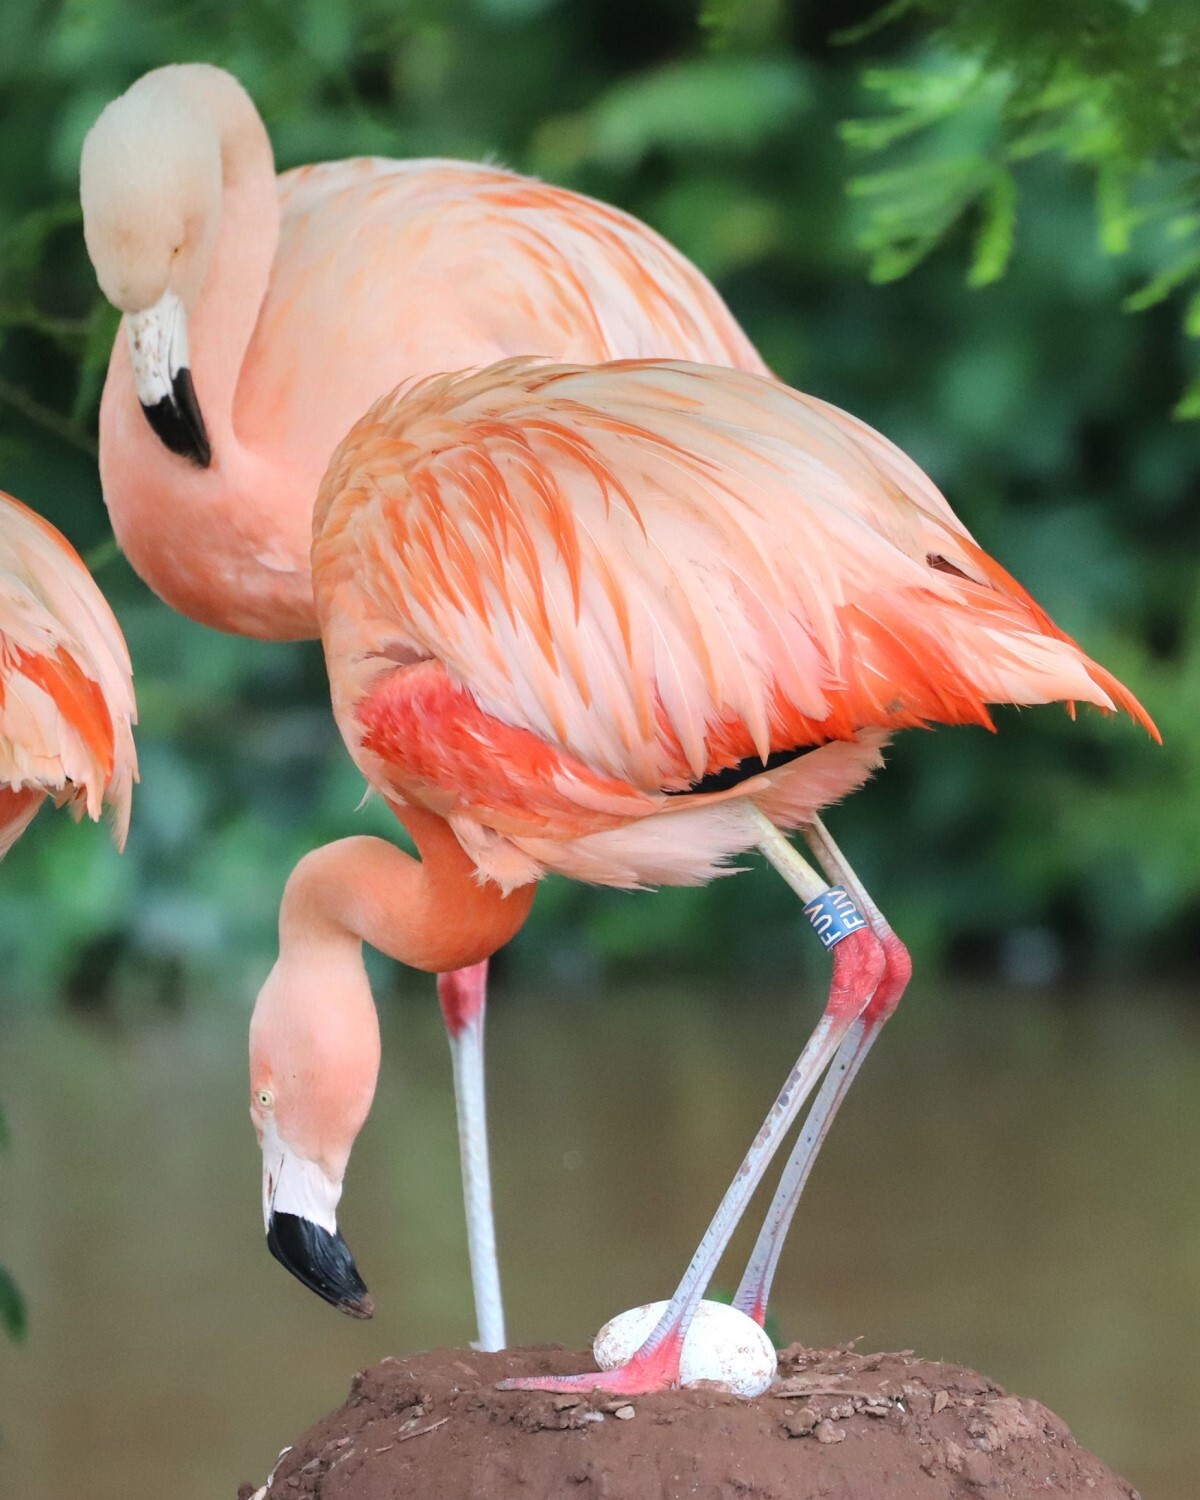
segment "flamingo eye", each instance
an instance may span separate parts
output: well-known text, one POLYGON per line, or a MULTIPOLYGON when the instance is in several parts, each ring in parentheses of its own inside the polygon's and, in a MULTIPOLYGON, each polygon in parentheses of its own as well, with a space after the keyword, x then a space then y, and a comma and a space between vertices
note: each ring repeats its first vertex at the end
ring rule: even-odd
POLYGON ((265 1110, 272 1108, 274 1104, 274 1094, 268 1089, 264 1088, 257 1091, 256 1096, 257 1101, 261 1108, 265 1110))

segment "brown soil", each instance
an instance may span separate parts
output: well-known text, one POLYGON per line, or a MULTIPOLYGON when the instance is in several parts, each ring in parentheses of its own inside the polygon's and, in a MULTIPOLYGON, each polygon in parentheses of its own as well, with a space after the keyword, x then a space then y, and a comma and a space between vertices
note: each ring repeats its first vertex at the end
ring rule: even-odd
MULTIPOLYGON (((555 1500, 565 1496, 586 1500, 816 1500, 946 1500, 951 1497, 1009 1500, 1072 1496, 1098 1500, 1136 1500, 1136 1491, 1075 1442, 1064 1423, 1036 1401, 1009 1395, 983 1376, 959 1367, 917 1359, 910 1353, 861 1355, 848 1348, 817 1351, 794 1346, 781 1354, 779 1380, 765 1396, 747 1402, 713 1389, 677 1391, 623 1401, 495 1390, 494 1383, 505 1376, 589 1369, 589 1358, 549 1346, 490 1354, 451 1350, 388 1359, 355 1377, 345 1405, 307 1431, 283 1457, 265 1494, 271 1500, 555 1500)), ((245 1484, 238 1500, 261 1493, 245 1484)))

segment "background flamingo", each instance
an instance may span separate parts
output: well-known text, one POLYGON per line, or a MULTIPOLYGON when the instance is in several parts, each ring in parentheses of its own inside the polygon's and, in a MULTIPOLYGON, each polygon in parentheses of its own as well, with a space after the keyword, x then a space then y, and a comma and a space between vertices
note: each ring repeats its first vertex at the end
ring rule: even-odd
POLYGON ((133 785, 138 774, 131 730, 136 718, 130 663, 122 633, 108 605, 76 552, 57 530, 16 499, 0 491, 0 857, 6 854, 48 796, 74 813, 98 819, 105 808, 111 812, 115 842, 122 848, 127 834, 133 785))
POLYGON ((1153 725, 1130 694, 1056 627, 1026 592, 974 542, 925 475, 882 436, 836 409, 752 374, 662 362, 626 362, 589 369, 515 360, 472 375, 436 378, 380 401, 335 452, 315 509, 314 576, 336 717, 352 755, 415 836, 421 864, 377 839, 348 839, 309 854, 290 877, 280 916, 280 957, 258 1000, 252 1030, 252 1113, 264 1150, 264 1211, 309 1280, 354 1311, 367 1296, 334 1218, 346 1162, 376 1085, 378 1034, 360 943, 427 970, 474 962, 506 940, 525 917, 533 885, 547 870, 612 885, 707 882, 740 852, 757 846, 797 892, 834 957, 826 1010, 743 1162, 660 1322, 628 1365, 609 1373, 526 1383, 637 1392, 677 1382, 682 1342, 703 1292, 767 1165, 826 1066, 831 1078, 788 1166, 738 1299, 761 1320, 777 1251, 814 1154, 856 1068, 908 980, 908 956, 824 829, 817 812, 864 781, 891 731, 935 722, 991 724, 987 704, 1085 700, 1153 725), (803 860, 780 830, 801 827, 822 872, 803 860))
MULTIPOLYGON (((498 169, 464 162, 357 159, 306 167, 276 177, 269 138, 250 98, 230 74, 204 64, 152 71, 105 109, 85 142, 80 174, 85 236, 102 290, 126 316, 113 350, 100 416, 100 473, 116 536, 139 575, 169 604, 208 626, 273 640, 316 635, 309 562, 312 504, 332 449, 373 400, 400 381, 528 353, 591 362, 629 356, 679 357, 762 371, 763 364, 709 282, 648 226, 599 202, 498 169)), ((473 1280, 483 1348, 503 1347, 504 1333, 487 1167, 482 1056, 486 969, 439 977, 439 995, 451 1042, 473 1280)))

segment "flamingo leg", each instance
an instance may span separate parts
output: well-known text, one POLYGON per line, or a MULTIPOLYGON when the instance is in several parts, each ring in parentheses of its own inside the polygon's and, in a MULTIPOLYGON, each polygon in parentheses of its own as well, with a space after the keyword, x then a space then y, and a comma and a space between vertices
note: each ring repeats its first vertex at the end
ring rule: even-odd
MULTIPOLYGON (((532 1377, 501 1382, 502 1387, 584 1392, 598 1389, 622 1395, 641 1394, 678 1385, 683 1344, 695 1311, 729 1241, 765 1171, 823 1071, 832 1061, 848 1032, 873 996, 885 966, 880 943, 866 920, 851 908, 851 926, 833 948, 833 973, 829 997, 823 1015, 780 1092, 720 1204, 662 1318, 627 1364, 609 1371, 570 1376, 532 1377)), ((806 904, 821 900, 831 888, 762 814, 754 813, 760 825, 759 848, 806 904)))
POLYGON ((484 962, 437 976, 438 995, 450 1042, 469 1254, 478 1329, 477 1348, 495 1352, 506 1347, 505 1327, 496 1244, 489 1161, 484 1074, 484 1025, 488 963, 484 962))
POLYGON ((884 973, 866 1009, 852 1022, 826 1076, 786 1166, 732 1304, 762 1325, 781 1251, 810 1172, 834 1118, 878 1033, 897 1007, 912 973, 908 952, 887 923, 819 819, 804 832, 810 848, 828 876, 849 891, 884 949, 884 973))

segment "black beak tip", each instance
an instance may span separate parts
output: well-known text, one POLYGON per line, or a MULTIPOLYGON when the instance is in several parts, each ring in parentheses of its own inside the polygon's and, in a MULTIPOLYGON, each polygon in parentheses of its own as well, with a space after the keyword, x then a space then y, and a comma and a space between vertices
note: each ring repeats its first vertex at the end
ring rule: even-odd
POLYGON ((172 379, 172 395, 166 396, 152 406, 143 405, 143 410, 151 427, 166 447, 201 468, 210 466, 212 459, 211 447, 189 369, 183 366, 172 379))
POLYGON ((351 1317, 364 1321, 373 1318, 376 1308, 375 1300, 370 1293, 366 1291, 356 1303, 344 1302, 338 1304, 339 1310, 351 1317))
POLYGON ((375 1311, 375 1303, 358 1271, 353 1258, 340 1232, 332 1233, 309 1220, 289 1213, 278 1212, 271 1215, 266 1242, 272 1255, 293 1275, 311 1290, 340 1311, 356 1319, 370 1319, 375 1311))

